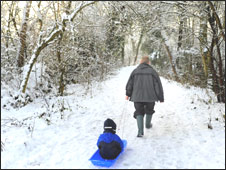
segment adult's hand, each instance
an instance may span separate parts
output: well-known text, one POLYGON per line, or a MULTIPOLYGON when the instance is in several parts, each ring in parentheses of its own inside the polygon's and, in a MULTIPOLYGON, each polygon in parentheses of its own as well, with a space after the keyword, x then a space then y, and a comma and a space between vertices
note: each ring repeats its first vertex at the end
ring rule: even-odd
POLYGON ((127 96, 124 98, 127 100, 130 98, 127 96))

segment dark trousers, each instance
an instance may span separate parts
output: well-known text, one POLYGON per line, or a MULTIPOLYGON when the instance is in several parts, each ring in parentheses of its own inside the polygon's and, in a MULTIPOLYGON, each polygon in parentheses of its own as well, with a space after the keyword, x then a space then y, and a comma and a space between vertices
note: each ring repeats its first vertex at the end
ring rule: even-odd
POLYGON ((142 115, 144 116, 146 114, 154 114, 155 110, 154 112, 154 108, 155 102, 134 102, 134 106, 136 110, 135 109, 134 115, 134 117, 135 119, 137 115, 142 115))

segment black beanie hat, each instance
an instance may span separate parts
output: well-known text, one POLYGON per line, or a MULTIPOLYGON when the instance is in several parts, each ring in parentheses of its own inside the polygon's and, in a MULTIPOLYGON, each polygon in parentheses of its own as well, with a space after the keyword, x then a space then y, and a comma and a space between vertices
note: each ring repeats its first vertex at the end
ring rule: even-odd
POLYGON ((106 131, 110 131, 114 133, 115 133, 116 129, 116 125, 114 121, 113 120, 108 118, 109 119, 105 120, 104 125, 104 130, 106 131))

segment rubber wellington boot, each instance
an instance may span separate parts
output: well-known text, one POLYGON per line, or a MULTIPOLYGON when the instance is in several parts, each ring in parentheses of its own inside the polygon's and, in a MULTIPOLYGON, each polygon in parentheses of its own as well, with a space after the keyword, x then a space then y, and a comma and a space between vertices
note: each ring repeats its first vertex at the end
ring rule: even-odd
POLYGON ((152 118, 152 114, 146 114, 146 120, 145 125, 147 129, 150 129, 152 126, 151 122, 152 118))
POLYGON ((137 137, 142 137, 144 135, 143 130, 143 115, 137 115, 136 117, 138 129, 138 133, 137 137))

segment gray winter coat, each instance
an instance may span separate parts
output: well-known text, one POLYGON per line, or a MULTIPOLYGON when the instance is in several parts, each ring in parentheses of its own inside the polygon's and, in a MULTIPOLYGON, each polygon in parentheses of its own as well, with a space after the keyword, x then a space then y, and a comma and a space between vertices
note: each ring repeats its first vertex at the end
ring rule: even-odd
POLYGON ((162 87, 161 81, 158 74, 149 64, 143 63, 142 63, 135 69, 133 71, 130 76, 126 86, 126 95, 130 97, 130 101, 137 102, 153 102, 157 101, 164 102, 163 88, 162 87))

